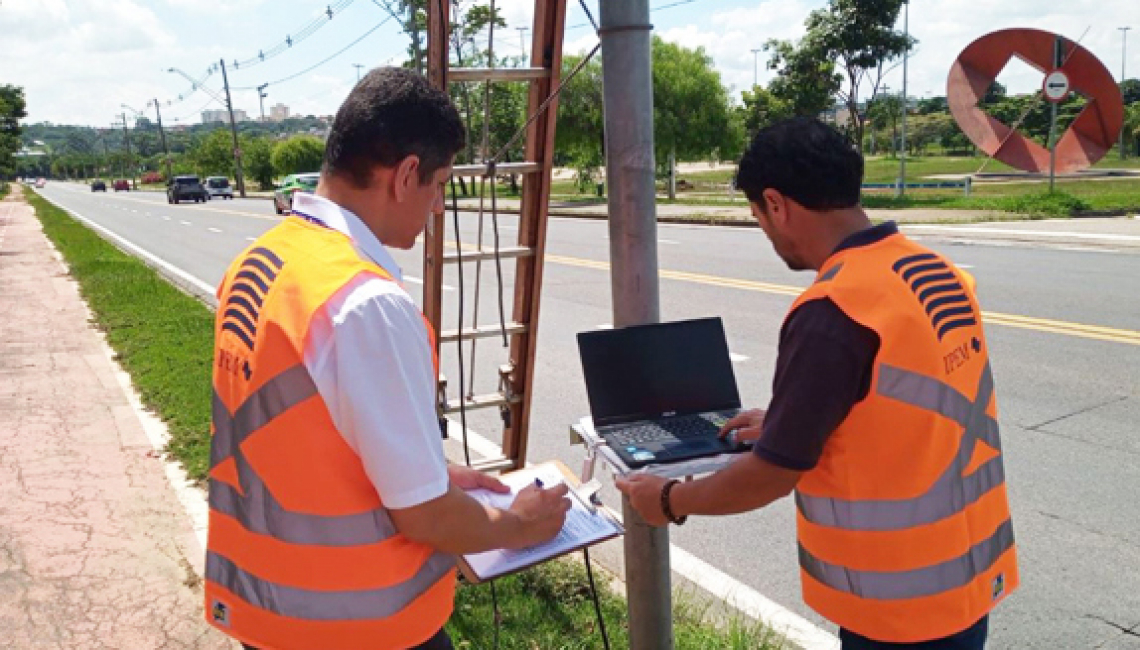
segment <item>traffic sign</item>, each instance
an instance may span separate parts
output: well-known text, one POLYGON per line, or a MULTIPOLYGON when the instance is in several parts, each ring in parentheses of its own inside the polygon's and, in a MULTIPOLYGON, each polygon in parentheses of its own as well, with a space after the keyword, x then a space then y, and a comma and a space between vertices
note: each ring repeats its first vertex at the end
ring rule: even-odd
POLYGON ((1063 101, 1068 97, 1070 90, 1070 82, 1067 74, 1060 70, 1055 70, 1046 76, 1044 82, 1043 90, 1046 100, 1055 103, 1059 103, 1063 101))

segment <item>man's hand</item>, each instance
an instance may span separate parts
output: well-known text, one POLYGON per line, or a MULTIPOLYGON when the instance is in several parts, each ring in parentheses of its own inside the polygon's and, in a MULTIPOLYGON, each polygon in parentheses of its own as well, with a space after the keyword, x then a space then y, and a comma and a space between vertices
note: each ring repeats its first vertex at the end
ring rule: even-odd
POLYGON ((482 488, 498 493, 504 493, 509 492, 509 488, 496 478, 465 466, 457 465, 448 465, 448 472, 451 483, 460 489, 467 490, 482 488))
POLYGON ((623 478, 618 478, 615 483, 616 487, 629 498, 632 506, 648 524, 655 526, 666 526, 669 522, 662 509, 661 493, 667 479, 649 474, 636 474, 623 478))
POLYGON ((730 431, 737 430, 735 440, 739 442, 748 442, 757 440, 760 436, 766 412, 762 409, 753 409, 747 411, 743 411, 726 422, 719 433, 720 438, 726 436, 730 431))
POLYGON ((520 534, 506 547, 511 549, 525 548, 550 540, 560 532, 563 526, 566 514, 571 507, 571 501, 566 497, 569 488, 563 483, 545 490, 535 485, 529 485, 518 493, 508 511, 516 517, 519 524, 520 534))

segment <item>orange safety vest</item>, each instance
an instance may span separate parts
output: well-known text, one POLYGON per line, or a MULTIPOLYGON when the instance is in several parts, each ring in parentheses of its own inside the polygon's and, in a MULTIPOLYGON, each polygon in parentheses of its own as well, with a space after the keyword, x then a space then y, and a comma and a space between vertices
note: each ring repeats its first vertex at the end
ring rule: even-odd
POLYGON ((792 309, 815 299, 829 298, 850 318, 877 333, 881 341, 868 396, 854 407, 827 442, 817 466, 803 475, 796 488, 798 542, 804 600, 822 616, 862 636, 886 642, 914 642, 944 638, 970 627, 1019 585, 1015 547, 1005 486, 993 383, 980 311, 969 278, 942 257, 896 233, 871 245, 840 251, 823 265, 815 283, 798 298, 792 309))
POLYGON ((426 641, 444 626, 453 609, 455 559, 398 532, 358 457, 336 429, 327 408, 303 362, 304 345, 313 315, 341 288, 361 274, 393 280, 380 266, 360 258, 347 235, 292 217, 266 233, 232 263, 220 287, 215 332, 213 418, 209 480, 209 531, 206 564, 206 619, 237 640, 265 649, 304 648, 406 648, 426 641))

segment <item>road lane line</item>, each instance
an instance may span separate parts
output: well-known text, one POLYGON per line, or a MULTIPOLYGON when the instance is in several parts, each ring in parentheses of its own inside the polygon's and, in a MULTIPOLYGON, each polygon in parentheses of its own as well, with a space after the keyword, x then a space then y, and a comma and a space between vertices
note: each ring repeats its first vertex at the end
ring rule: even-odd
POLYGON ((192 225, 191 222, 190 222, 183 220, 179 222, 181 223, 179 224, 186 226, 190 226, 192 225))
MULTIPOLYGON (((415 276, 405 275, 403 279, 407 282, 420 285, 424 285, 424 280, 421 278, 415 276)), ((449 285, 444 284, 442 287, 444 291, 455 291, 455 288, 449 285)))
POLYGON ((749 360, 750 357, 738 353, 730 352, 729 354, 731 361, 736 362, 743 362, 749 360))
POLYGON ((208 230, 215 233, 222 233, 223 231, 217 228, 212 227, 208 227, 207 230, 208 230))

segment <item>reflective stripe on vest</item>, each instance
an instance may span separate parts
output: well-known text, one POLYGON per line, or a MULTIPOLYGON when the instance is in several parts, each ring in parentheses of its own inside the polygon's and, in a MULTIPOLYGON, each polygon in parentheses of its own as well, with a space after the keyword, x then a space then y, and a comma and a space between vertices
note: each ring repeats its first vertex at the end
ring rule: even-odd
POLYGON ((211 451, 211 470, 229 457, 235 460, 241 487, 241 492, 224 482, 213 480, 209 494, 210 507, 238 520, 246 529, 290 543, 335 546, 353 546, 380 542, 395 535, 397 531, 386 510, 381 507, 368 512, 333 516, 291 512, 280 505, 250 465, 241 450, 240 445, 247 437, 293 406, 317 394, 316 387, 304 366, 298 364, 280 373, 247 398, 234 415, 230 415, 220 397, 215 394, 213 402, 214 440, 211 451))
POLYGON ((316 621, 345 621, 372 620, 394 616, 419 597, 454 569, 455 562, 453 557, 437 553, 428 559, 414 577, 397 585, 375 589, 331 592, 310 590, 277 584, 260 578, 242 569, 218 553, 207 552, 205 578, 222 586, 252 605, 281 616, 316 621))
POLYGON ((858 571, 825 562, 813 556, 800 545, 799 554, 801 567, 816 580, 834 589, 860 597, 879 600, 892 600, 916 598, 933 595, 968 585, 979 575, 991 567, 1007 551, 1015 545, 1011 519, 1007 519, 991 536, 972 547, 963 555, 939 564, 907 571, 892 572, 858 571))
POLYGON ((936 522, 958 513, 1005 481, 1001 456, 994 457, 968 476, 961 476, 974 452, 976 440, 980 439, 1000 452, 997 422, 985 412, 995 389, 991 369, 988 361, 981 375, 976 398, 972 401, 950 386, 934 378, 883 364, 879 369, 878 394, 939 414, 960 424, 965 429, 960 439, 958 452, 951 463, 928 491, 916 498, 897 500, 847 500, 796 493, 797 508, 808 521, 820 525, 859 531, 893 531, 936 522))

